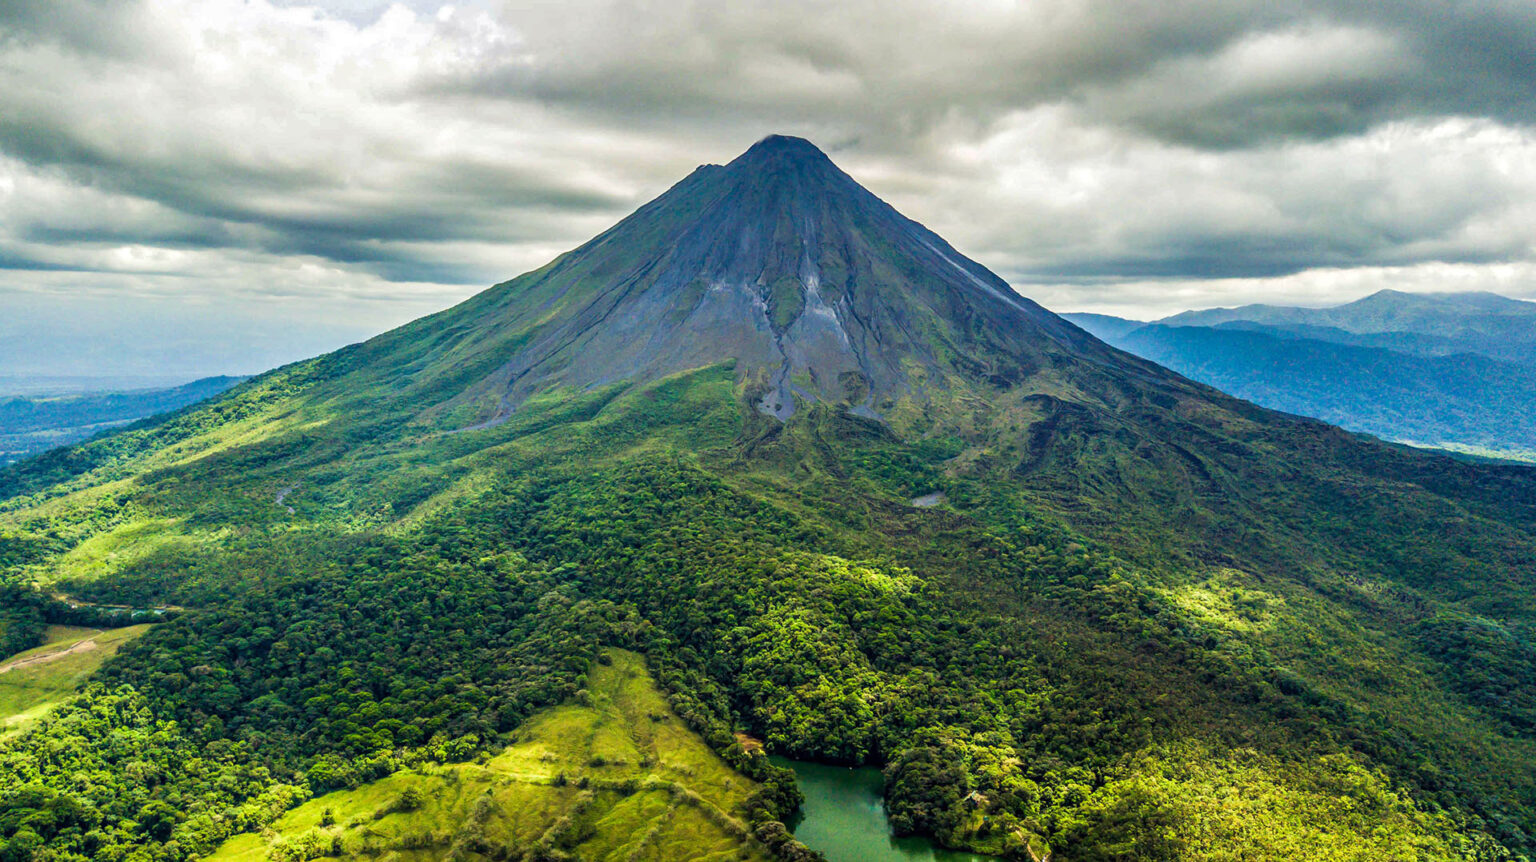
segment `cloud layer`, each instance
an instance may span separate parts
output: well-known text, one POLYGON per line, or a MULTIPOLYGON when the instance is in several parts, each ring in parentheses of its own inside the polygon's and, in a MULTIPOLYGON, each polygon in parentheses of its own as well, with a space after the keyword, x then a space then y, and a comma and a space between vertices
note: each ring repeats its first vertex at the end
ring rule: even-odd
POLYGON ((1381 287, 1499 290, 1516 296, 1536 295, 1536 5, 1510 0, 1262 3, 1231 0, 972 2, 628 2, 589 0, 448 6, 345 0, 315 6, 259 0, 11 0, 0 18, 0 302, 45 341, 50 307, 69 308, 77 326, 198 306, 205 320, 255 336, 299 318, 316 336, 293 350, 319 349, 434 309, 576 245, 705 161, 723 162, 769 131, 807 134, 866 185, 1052 307, 1156 315, 1194 306, 1252 301, 1337 301, 1381 287))

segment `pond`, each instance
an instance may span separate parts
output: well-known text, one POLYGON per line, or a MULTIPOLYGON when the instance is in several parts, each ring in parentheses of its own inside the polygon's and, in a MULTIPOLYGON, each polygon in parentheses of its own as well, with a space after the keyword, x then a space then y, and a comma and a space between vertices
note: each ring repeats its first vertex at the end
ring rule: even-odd
POLYGON ((798 839, 826 856, 828 862, 998 862, 997 858, 939 848, 923 837, 896 838, 891 833, 883 803, 881 772, 873 767, 850 768, 772 757, 772 763, 793 770, 805 800, 799 822, 789 824, 798 839))

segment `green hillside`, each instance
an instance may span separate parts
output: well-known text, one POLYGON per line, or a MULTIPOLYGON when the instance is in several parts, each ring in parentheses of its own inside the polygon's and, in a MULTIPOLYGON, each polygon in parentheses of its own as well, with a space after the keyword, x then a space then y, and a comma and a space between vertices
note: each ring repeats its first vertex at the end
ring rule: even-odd
POLYGON ((602 860, 766 860, 765 851, 751 839, 740 813, 755 784, 729 767, 677 718, 634 653, 607 649, 593 666, 585 689, 570 703, 536 714, 520 727, 505 750, 471 764, 421 764, 359 788, 322 795, 285 814, 260 835, 248 834, 232 839, 207 858, 212 862, 265 862, 270 859, 362 858, 389 855, 412 860, 524 858, 528 853, 602 860))
POLYGON ((1473 465, 1392 447, 1239 401, 1105 346, 1032 304, 999 294, 997 279, 860 189, 807 143, 769 140, 730 165, 702 170, 587 246, 456 307, 354 347, 258 376, 210 403, 131 430, 15 465, 0 476, 0 556, 13 589, 55 590, 98 603, 192 608, 122 648, 84 692, 0 747, 0 851, 15 859, 186 860, 308 841, 421 842, 430 854, 468 834, 509 846, 535 834, 517 794, 534 793, 557 825, 546 849, 590 859, 668 839, 670 823, 710 810, 645 790, 620 799, 592 782, 631 769, 610 767, 603 747, 555 744, 551 764, 587 760, 588 796, 503 781, 557 725, 649 727, 605 707, 605 649, 642 655, 676 716, 741 777, 702 770, 675 780, 710 801, 710 774, 760 785, 726 810, 780 858, 806 857, 785 831, 797 801, 787 775, 746 747, 804 759, 883 766, 890 819, 901 830, 1014 859, 1112 860, 1341 859, 1517 859, 1536 849, 1536 474, 1524 468, 1473 465), (412 785, 445 786, 459 779, 442 804, 370 818, 412 785), (719 302, 741 311, 711 340, 719 302))
POLYGON ((139 625, 106 630, 65 626, 49 626, 45 644, 0 660, 0 733, 11 734, 19 731, 67 699, 125 644, 144 634, 150 626, 139 625))

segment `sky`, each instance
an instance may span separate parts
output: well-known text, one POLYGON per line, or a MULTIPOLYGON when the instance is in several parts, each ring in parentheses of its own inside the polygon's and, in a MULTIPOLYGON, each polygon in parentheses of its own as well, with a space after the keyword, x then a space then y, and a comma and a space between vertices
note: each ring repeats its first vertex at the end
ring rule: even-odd
POLYGON ((355 341, 453 303, 578 245, 704 163, 724 163, 770 132, 807 136, 859 181, 1049 308, 1155 318, 1186 309, 1259 302, 1326 306, 1389 288, 1413 291, 1489 290, 1536 300, 1536 5, 1526 0, 1030 0, 871 0, 744 2, 375 2, 371 0, 0 0, 0 374, 184 375, 253 372, 355 341))

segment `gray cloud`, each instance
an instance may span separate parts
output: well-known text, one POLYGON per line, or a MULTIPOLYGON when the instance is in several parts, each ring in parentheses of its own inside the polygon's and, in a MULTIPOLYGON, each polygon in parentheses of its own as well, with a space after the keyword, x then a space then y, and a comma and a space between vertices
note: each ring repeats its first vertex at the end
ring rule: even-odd
POLYGON ((726 161, 766 132, 808 134, 860 180, 1032 294, 1059 307, 1164 313, 1248 289, 1327 302, 1390 283, 1527 292, 1536 226, 1536 5, 1510 0, 1261 3, 1244 0, 1055 0, 955 4, 944 0, 739 2, 604 0, 505 3, 474 0, 448 11, 432 1, 333 0, 320 9, 299 0, 12 0, 0 9, 0 297, 87 295, 123 306, 181 296, 228 320, 272 314, 274 301, 332 321, 338 337, 353 337, 357 320, 388 326, 540 263, 597 232, 704 161, 726 161))
POLYGON ((1439 116, 1481 116, 1523 126, 1536 118, 1536 61, 1529 46, 1536 43, 1536 8, 1526 3, 1472 2, 1464 3, 1406 2, 1322 4, 1280 28, 1249 30, 1214 52, 1166 57, 1144 75, 1109 88, 1090 88, 1082 93, 1092 115, 1129 126, 1167 140, 1209 147, 1235 147, 1273 139, 1320 139, 1363 132, 1386 121, 1439 116))
POLYGON ((849 129, 866 146, 891 146, 872 138, 897 135, 905 145, 959 116, 984 126, 1003 113, 1059 103, 1078 105, 1086 117, 1178 143, 1210 147, 1242 146, 1266 140, 1315 139, 1360 132, 1387 120, 1472 113, 1522 125, 1536 117, 1536 8, 1526 3, 1417 0, 1388 4, 1331 0, 1284 4, 1230 0, 1145 3, 1069 0, 1024 4, 976 4, 962 11, 947 3, 908 0, 880 3, 779 2, 646 4, 596 0, 574 15, 566 4, 515 4, 504 17, 516 37, 466 63, 423 78, 424 92, 534 101, 601 112, 640 123, 752 118, 776 111, 802 122, 849 129))
POLYGON ((114 0, 8 0, 0 18, 0 44, 9 49, 47 44, 64 47, 75 53, 122 57, 142 57, 153 52, 155 42, 142 14, 142 8, 138 2, 118 2, 114 0))

